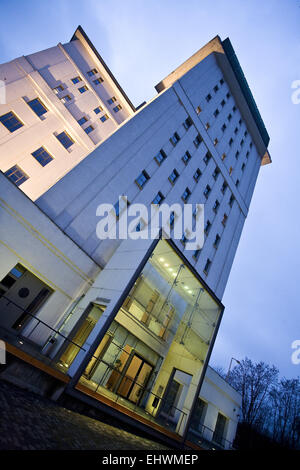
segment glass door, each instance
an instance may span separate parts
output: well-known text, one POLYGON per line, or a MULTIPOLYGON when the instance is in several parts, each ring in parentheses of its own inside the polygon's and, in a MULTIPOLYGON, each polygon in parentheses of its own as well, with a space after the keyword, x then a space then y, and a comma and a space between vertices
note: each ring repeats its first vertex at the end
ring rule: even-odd
POLYGON ((149 364, 142 358, 135 353, 132 358, 125 374, 118 388, 117 393, 125 398, 137 404, 141 397, 149 379, 153 369, 153 367, 149 364))

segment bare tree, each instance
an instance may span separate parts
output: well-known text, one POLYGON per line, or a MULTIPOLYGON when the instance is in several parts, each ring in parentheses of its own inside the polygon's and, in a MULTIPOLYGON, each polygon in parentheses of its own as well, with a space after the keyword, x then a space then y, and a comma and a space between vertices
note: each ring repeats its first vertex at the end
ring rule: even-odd
POLYGON ((259 428, 264 421, 263 415, 266 413, 268 392, 276 383, 279 370, 274 366, 270 366, 261 361, 261 362, 255 364, 247 357, 232 369, 228 377, 228 381, 235 389, 241 393, 242 397, 242 421, 250 426, 257 425, 259 428))

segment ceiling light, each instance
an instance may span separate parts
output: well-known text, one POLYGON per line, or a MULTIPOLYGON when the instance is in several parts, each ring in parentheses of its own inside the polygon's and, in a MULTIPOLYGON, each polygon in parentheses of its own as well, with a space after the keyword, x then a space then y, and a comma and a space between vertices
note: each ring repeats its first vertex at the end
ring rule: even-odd
POLYGON ((164 262, 164 258, 159 258, 159 261, 164 262))
POLYGON ((167 263, 165 263, 164 266, 167 267, 170 265, 167 263))

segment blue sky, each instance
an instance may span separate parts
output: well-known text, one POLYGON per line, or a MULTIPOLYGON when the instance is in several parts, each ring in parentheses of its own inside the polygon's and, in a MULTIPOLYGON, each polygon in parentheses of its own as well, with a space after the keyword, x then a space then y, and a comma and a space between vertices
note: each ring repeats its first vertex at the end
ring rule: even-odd
POLYGON ((300 105, 291 103, 292 81, 300 79, 300 0, 184 0, 105 0, 62 0, 58 1, 14 0, 7 2, 0 0, 0 63, 70 40, 78 24, 82 26, 134 104, 136 105, 155 96, 154 85, 218 33, 223 40, 229 35, 262 115, 271 139, 269 148, 273 161, 272 165, 262 167, 224 297, 225 313, 212 357, 212 364, 228 368, 231 357, 242 358, 246 355, 256 361, 263 360, 280 368, 281 374, 290 377, 300 375, 300 366, 291 363, 291 342, 300 338, 300 321, 298 291, 300 291, 299 221, 300 155, 300 105))

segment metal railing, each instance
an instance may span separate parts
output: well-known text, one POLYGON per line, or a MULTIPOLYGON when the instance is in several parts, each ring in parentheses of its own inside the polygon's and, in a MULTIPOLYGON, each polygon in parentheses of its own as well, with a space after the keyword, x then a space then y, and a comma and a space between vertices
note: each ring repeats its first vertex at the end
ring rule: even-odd
POLYGON ((198 428, 196 428, 192 425, 191 425, 188 433, 188 437, 191 441, 196 443, 201 446, 201 445, 210 448, 219 448, 228 450, 232 449, 233 442, 226 439, 219 433, 203 424, 200 424, 198 428))

